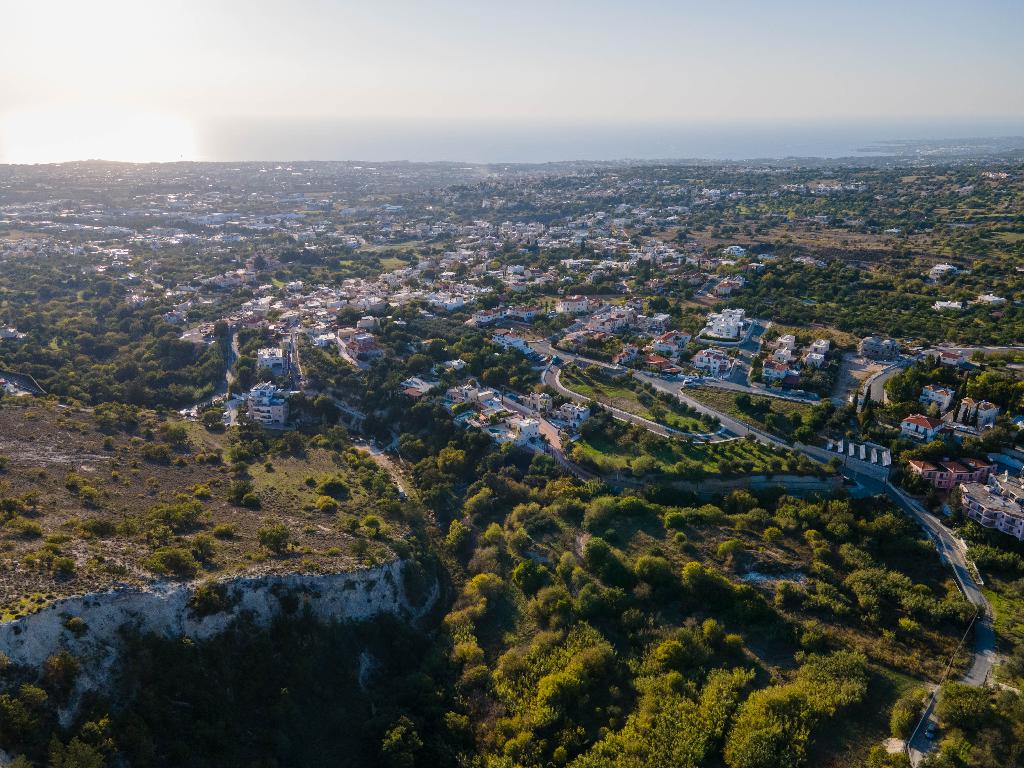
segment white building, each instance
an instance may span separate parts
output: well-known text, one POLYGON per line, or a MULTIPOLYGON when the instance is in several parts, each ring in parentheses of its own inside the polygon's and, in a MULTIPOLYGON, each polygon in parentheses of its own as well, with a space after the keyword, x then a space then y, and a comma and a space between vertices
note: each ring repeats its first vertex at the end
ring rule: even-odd
POLYGON ((509 424, 515 437, 515 445, 524 445, 532 441, 539 440, 540 436, 540 421, 530 418, 513 418, 509 420, 509 424))
POLYGON ((701 335, 717 338, 728 339, 738 339, 744 330, 745 320, 745 309, 726 309, 719 313, 712 313, 708 315, 706 325, 701 335))
POLYGON ((287 394, 269 381, 254 387, 250 390, 248 397, 248 415, 256 422, 267 428, 283 428, 287 421, 288 415, 287 394))
POLYGON ((580 314, 588 312, 591 306, 591 302, 587 297, 579 295, 567 296, 558 300, 555 308, 558 313, 569 314, 580 314))
POLYGON ((733 361, 724 351, 716 348, 707 348, 699 351, 691 360, 693 366, 715 377, 719 377, 728 372, 731 368, 733 361))
POLYGON ((924 406, 934 404, 938 407, 940 412, 944 412, 950 408, 956 393, 952 389, 935 385, 926 385, 922 390, 918 401, 924 406))
POLYGON ((574 429, 578 429, 582 424, 590 415, 590 408, 572 403, 564 403, 558 410, 558 416, 569 424, 574 429))
POLYGON ((546 413, 552 409, 553 405, 553 401, 552 396, 544 392, 535 392, 527 396, 526 400, 527 404, 535 410, 541 413, 546 413))
POLYGON ((762 377, 765 382, 774 382, 783 380, 790 374, 790 368, 786 363, 773 359, 768 359, 763 363, 762 370, 762 377))
POLYGON ((523 354, 529 354, 531 351, 529 346, 524 339, 511 333, 497 333, 492 336, 492 341, 506 349, 513 349, 523 354))
POLYGON ((795 336, 791 334, 787 334, 779 337, 776 343, 776 349, 787 349, 791 351, 795 350, 797 346, 797 341, 795 336))
POLYGON ((955 266, 946 263, 942 263, 933 266, 928 273, 930 279, 934 281, 938 281, 948 276, 956 274, 958 270, 955 266))
POLYGON ((257 352, 257 369, 266 369, 275 375, 282 375, 288 372, 288 355, 284 348, 276 347, 261 348, 257 352))
POLYGON ((816 368, 820 368, 825 364, 826 360, 825 355, 819 352, 811 351, 805 356, 804 361, 808 367, 816 368))

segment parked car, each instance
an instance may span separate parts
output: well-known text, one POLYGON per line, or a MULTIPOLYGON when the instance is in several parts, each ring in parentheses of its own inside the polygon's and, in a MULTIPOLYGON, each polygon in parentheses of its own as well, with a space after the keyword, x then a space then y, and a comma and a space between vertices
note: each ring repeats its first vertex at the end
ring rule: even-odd
POLYGON ((937 735, 937 731, 936 726, 934 722, 929 722, 925 730, 925 737, 929 740, 934 740, 937 735))

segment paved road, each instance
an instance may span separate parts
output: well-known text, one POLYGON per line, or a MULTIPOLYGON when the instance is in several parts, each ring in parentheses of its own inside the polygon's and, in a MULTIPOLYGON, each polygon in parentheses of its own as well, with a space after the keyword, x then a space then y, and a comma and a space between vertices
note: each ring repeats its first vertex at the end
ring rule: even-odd
POLYGON ((968 562, 965 545, 958 539, 934 516, 926 511, 921 504, 888 482, 885 489, 890 498, 921 525, 935 544, 941 558, 951 569, 961 590, 967 599, 975 606, 979 613, 974 632, 974 655, 971 666, 963 678, 963 682, 977 686, 985 683, 997 658, 994 632, 991 621, 992 610, 980 587, 968 562))
MULTIPOLYGON (((668 381, 648 373, 633 371, 632 376, 639 381, 651 384, 655 389, 670 394, 702 414, 718 419, 724 429, 733 436, 743 437, 750 434, 763 443, 778 447, 791 448, 786 442, 768 433, 737 420, 730 416, 688 396, 681 382, 668 381)), ((566 360, 585 365, 594 365, 618 372, 631 370, 575 354, 553 349, 548 342, 531 342, 531 347, 541 354, 555 354, 566 360)), ((665 436, 687 434, 618 409, 609 409, 618 418, 634 422, 665 436)), ((545 371, 543 381, 564 396, 577 401, 587 401, 585 397, 565 388, 558 380, 559 366, 551 365, 545 371)))
POLYGON ((871 400, 876 403, 883 403, 885 399, 885 394, 884 385, 893 376, 909 366, 911 362, 909 359, 902 358, 891 364, 891 366, 869 377, 861 387, 862 392, 866 386, 869 391, 871 400))
MULTIPOLYGON (((963 542, 955 538, 938 519, 929 513, 914 499, 908 496, 890 483, 886 483, 886 493, 898 506, 917 521, 934 543, 942 561, 951 569, 958 584, 965 597, 976 607, 978 614, 973 624, 974 641, 971 665, 961 679, 964 683, 974 686, 980 686, 985 684, 997 659, 994 630, 991 622, 992 610, 979 585, 968 562, 963 542)), ((936 743, 925 736, 927 723, 936 723, 934 712, 937 698, 934 694, 930 699, 919 728, 914 733, 908 744, 908 752, 912 765, 917 766, 934 747, 936 743)))

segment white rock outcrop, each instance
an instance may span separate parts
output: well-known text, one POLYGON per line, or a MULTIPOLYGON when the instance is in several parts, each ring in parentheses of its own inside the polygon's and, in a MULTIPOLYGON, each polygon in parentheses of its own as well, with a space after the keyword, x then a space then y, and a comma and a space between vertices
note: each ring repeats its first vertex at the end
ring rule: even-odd
POLYGON ((259 626, 267 626, 274 618, 289 613, 300 615, 305 610, 324 622, 365 620, 387 613, 413 622, 425 614, 436 600, 439 590, 437 582, 421 606, 412 604, 406 592, 403 577, 405 561, 396 560, 374 568, 344 573, 320 575, 296 574, 219 580, 232 605, 224 611, 200 617, 188 606, 196 585, 158 583, 147 589, 126 588, 58 600, 38 612, 0 625, 0 650, 15 664, 38 668, 52 654, 65 649, 82 663, 75 693, 105 688, 119 653, 122 629, 171 637, 187 637, 202 640, 221 634, 236 618, 248 616, 259 626), (79 617, 87 626, 77 634, 67 627, 68 618, 79 617))

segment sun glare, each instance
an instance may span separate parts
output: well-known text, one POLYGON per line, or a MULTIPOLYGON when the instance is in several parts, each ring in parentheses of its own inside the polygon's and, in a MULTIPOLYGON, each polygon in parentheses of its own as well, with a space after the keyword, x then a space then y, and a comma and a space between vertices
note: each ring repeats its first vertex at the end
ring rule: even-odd
POLYGON ((162 162, 197 159, 195 131, 187 121, 171 115, 116 109, 89 107, 55 109, 16 113, 7 117, 0 126, 0 161, 11 163, 47 163, 94 159, 135 162, 162 162))

